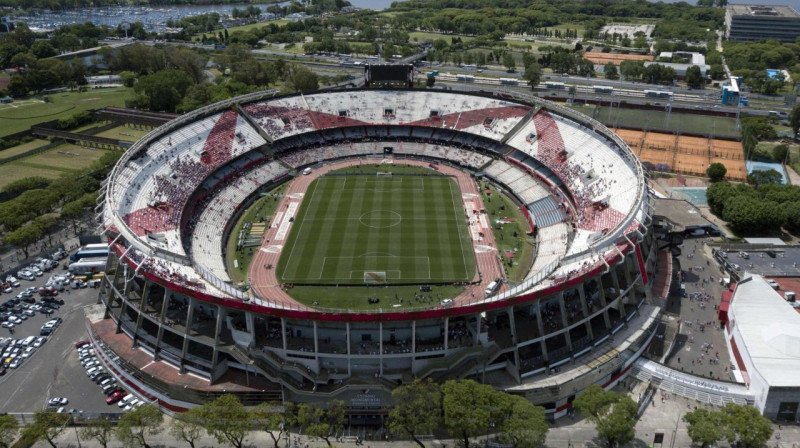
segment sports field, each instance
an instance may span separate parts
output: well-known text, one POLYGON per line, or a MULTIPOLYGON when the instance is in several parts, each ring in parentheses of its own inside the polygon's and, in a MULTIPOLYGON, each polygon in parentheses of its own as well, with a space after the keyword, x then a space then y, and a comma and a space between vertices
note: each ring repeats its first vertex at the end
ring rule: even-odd
POLYGON ((453 179, 443 176, 350 174, 323 176, 312 183, 306 193, 277 266, 278 277, 282 283, 361 285, 463 282, 472 280, 476 267, 459 189, 453 179))

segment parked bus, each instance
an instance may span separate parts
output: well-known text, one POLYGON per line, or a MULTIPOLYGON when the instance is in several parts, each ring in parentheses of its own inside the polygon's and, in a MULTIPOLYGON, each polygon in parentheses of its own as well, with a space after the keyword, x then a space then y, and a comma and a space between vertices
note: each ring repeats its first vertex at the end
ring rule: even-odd
POLYGON ((565 87, 566 87, 564 83, 560 82, 546 81, 545 85, 547 89, 565 89, 565 87))
POLYGON ((105 248, 95 249, 82 249, 75 253, 70 256, 70 261, 75 262, 82 259, 87 258, 107 257, 110 249, 106 246, 105 248))
POLYGON ((655 98, 659 98, 672 100, 674 95, 673 92, 667 91, 649 90, 645 90, 644 92, 646 97, 655 98))
POLYGON ((108 257, 95 257, 93 258, 85 258, 70 264, 68 268, 71 273, 76 274, 94 273, 104 271, 108 257))
POLYGON ((500 81, 501 85, 518 85, 518 79, 510 78, 500 78, 500 81))
POLYGON ((610 86, 595 85, 593 88, 594 92, 597 93, 608 94, 612 94, 614 90, 614 88, 610 86))

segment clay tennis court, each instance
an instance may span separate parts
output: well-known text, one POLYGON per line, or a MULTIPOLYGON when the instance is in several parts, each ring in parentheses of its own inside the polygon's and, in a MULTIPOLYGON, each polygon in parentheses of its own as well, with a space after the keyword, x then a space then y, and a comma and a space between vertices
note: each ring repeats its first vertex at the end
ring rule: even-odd
POLYGON ((651 61, 655 58, 651 55, 627 54, 606 53, 598 52, 588 52, 584 54, 584 58, 589 60, 596 64, 600 64, 603 65, 609 62, 619 65, 624 61, 629 60, 638 60, 651 61))
POLYGON ((655 165, 662 164, 668 165, 673 172, 692 175, 705 176, 707 168, 711 163, 721 163, 727 167, 727 178, 737 180, 746 180, 746 171, 741 143, 737 141, 710 139, 704 137, 684 136, 678 136, 671 134, 625 129, 612 129, 616 134, 620 136, 643 162, 649 162, 655 165))

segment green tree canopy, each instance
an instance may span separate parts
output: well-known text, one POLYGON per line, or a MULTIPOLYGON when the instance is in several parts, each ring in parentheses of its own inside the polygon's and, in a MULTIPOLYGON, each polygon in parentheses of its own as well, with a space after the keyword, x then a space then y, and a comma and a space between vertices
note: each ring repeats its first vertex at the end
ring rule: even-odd
POLYGON ((698 444, 703 448, 713 445, 722 440, 726 437, 726 422, 723 414, 719 412, 713 412, 702 408, 699 408, 684 415, 683 419, 687 424, 687 430, 688 434, 694 443, 698 444))
POLYGON ((499 391, 495 393, 506 395, 506 409, 505 416, 502 420, 500 439, 511 444, 516 448, 538 448, 544 446, 547 433, 549 429, 546 422, 544 407, 535 406, 524 397, 506 394, 499 391))
POLYGON ((491 421, 501 422, 504 409, 502 399, 491 386, 470 380, 450 380, 442 385, 443 401, 444 426, 452 437, 462 442, 464 447, 469 447, 469 439, 486 433, 491 421))
POLYGON ((168 69, 141 77, 134 87, 137 96, 136 100, 139 106, 155 111, 161 111, 174 112, 187 91, 194 83, 190 75, 180 70, 172 69, 168 69))
POLYGON ((287 409, 284 404, 276 402, 268 402, 260 404, 252 409, 253 418, 271 438, 274 444, 274 448, 278 448, 278 444, 284 435, 288 434, 288 426, 287 409))
POLYGON ((609 448, 613 448, 618 445, 623 445, 632 440, 635 434, 634 429, 637 419, 637 406, 629 397, 620 395, 611 391, 607 391, 598 385, 591 385, 578 396, 573 403, 576 410, 596 425, 599 437, 604 440, 609 448))
POLYGON ((341 430, 346 422, 346 406, 344 402, 340 400, 333 400, 323 405, 301 403, 294 408, 292 421, 306 434, 313 437, 317 437, 323 440, 331 447, 330 439, 332 435, 341 430))
POLYGON ((800 132, 800 104, 796 104, 792 109, 790 113, 788 118, 789 120, 790 126, 794 134, 795 139, 797 139, 800 132))
POLYGON ((115 436, 115 430, 113 424, 103 417, 98 417, 90 420, 80 429, 80 437, 84 440, 94 440, 104 448, 107 448, 115 436))
POLYGON ((772 184, 781 184, 783 178, 781 174, 777 171, 773 169, 767 170, 755 170, 748 174, 747 179, 748 183, 756 186, 772 184))
POLYGON ((226 394, 212 401, 205 403, 198 412, 202 417, 205 423, 205 427, 209 435, 214 436, 219 444, 226 443, 238 448, 242 448, 246 437, 252 427, 252 422, 251 415, 234 394, 226 394))
POLYGON ((734 403, 727 403, 721 411, 725 416, 731 437, 735 437, 735 440, 729 439, 729 442, 737 442, 744 448, 762 448, 774 433, 771 422, 767 418, 763 417, 755 407, 746 405, 738 405, 734 403))
POLYGON ((147 442, 147 437, 154 435, 160 434, 162 430, 163 415, 159 408, 153 404, 147 404, 136 408, 123 414, 117 426, 117 438, 127 447, 139 447, 148 448, 151 446, 147 442))
POLYGON ((17 420, 15 416, 8 414, 0 416, 0 448, 9 448, 13 443, 19 432, 19 428, 17 420))
POLYGON ((707 174, 712 182, 718 182, 724 179, 724 178, 727 173, 727 169, 724 164, 716 162, 711 164, 710 164, 707 170, 707 174))
POLYGON ((45 440, 52 448, 56 448, 55 439, 66 429, 66 424, 72 417, 68 414, 59 414, 52 410, 42 410, 34 412, 34 421, 23 429, 22 434, 22 438, 28 441, 34 441, 45 440))
POLYGON ((604 65, 604 76, 606 79, 615 80, 619 78, 619 73, 617 67, 612 61, 604 65))
POLYGON ((425 448, 424 444, 418 439, 417 435, 431 433, 441 425, 442 417, 442 395, 439 385, 428 379, 422 380, 418 379, 411 383, 400 386, 392 391, 392 397, 394 405, 389 414, 389 430, 393 433, 409 437, 422 448, 425 448))

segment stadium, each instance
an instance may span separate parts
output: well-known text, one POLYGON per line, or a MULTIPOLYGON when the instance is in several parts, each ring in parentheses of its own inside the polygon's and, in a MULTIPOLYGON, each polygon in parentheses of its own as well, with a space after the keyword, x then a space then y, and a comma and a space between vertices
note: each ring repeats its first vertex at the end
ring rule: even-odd
POLYGON ((347 404, 351 424, 380 425, 391 404, 391 389, 419 378, 472 378, 543 405, 552 420, 565 415, 576 393, 593 383, 611 387, 623 378, 654 337, 660 309, 649 297, 657 259, 651 224, 652 207, 642 166, 625 142, 598 122, 561 105, 525 94, 457 93, 452 91, 355 89, 280 96, 265 91, 223 101, 186 114, 150 132, 128 150, 110 173, 98 204, 98 219, 112 249, 95 313, 86 320, 91 339, 110 368, 130 386, 168 410, 179 411, 223 393, 236 393, 246 405, 267 401, 315 402, 341 398, 347 404), (519 237, 533 254, 514 280, 506 275, 514 253, 497 236, 505 221, 485 210, 501 199, 512 205, 527 234, 519 237), (260 203, 274 210, 242 227, 237 224, 260 203), (238 280, 233 267, 246 273, 246 280, 238 280))

